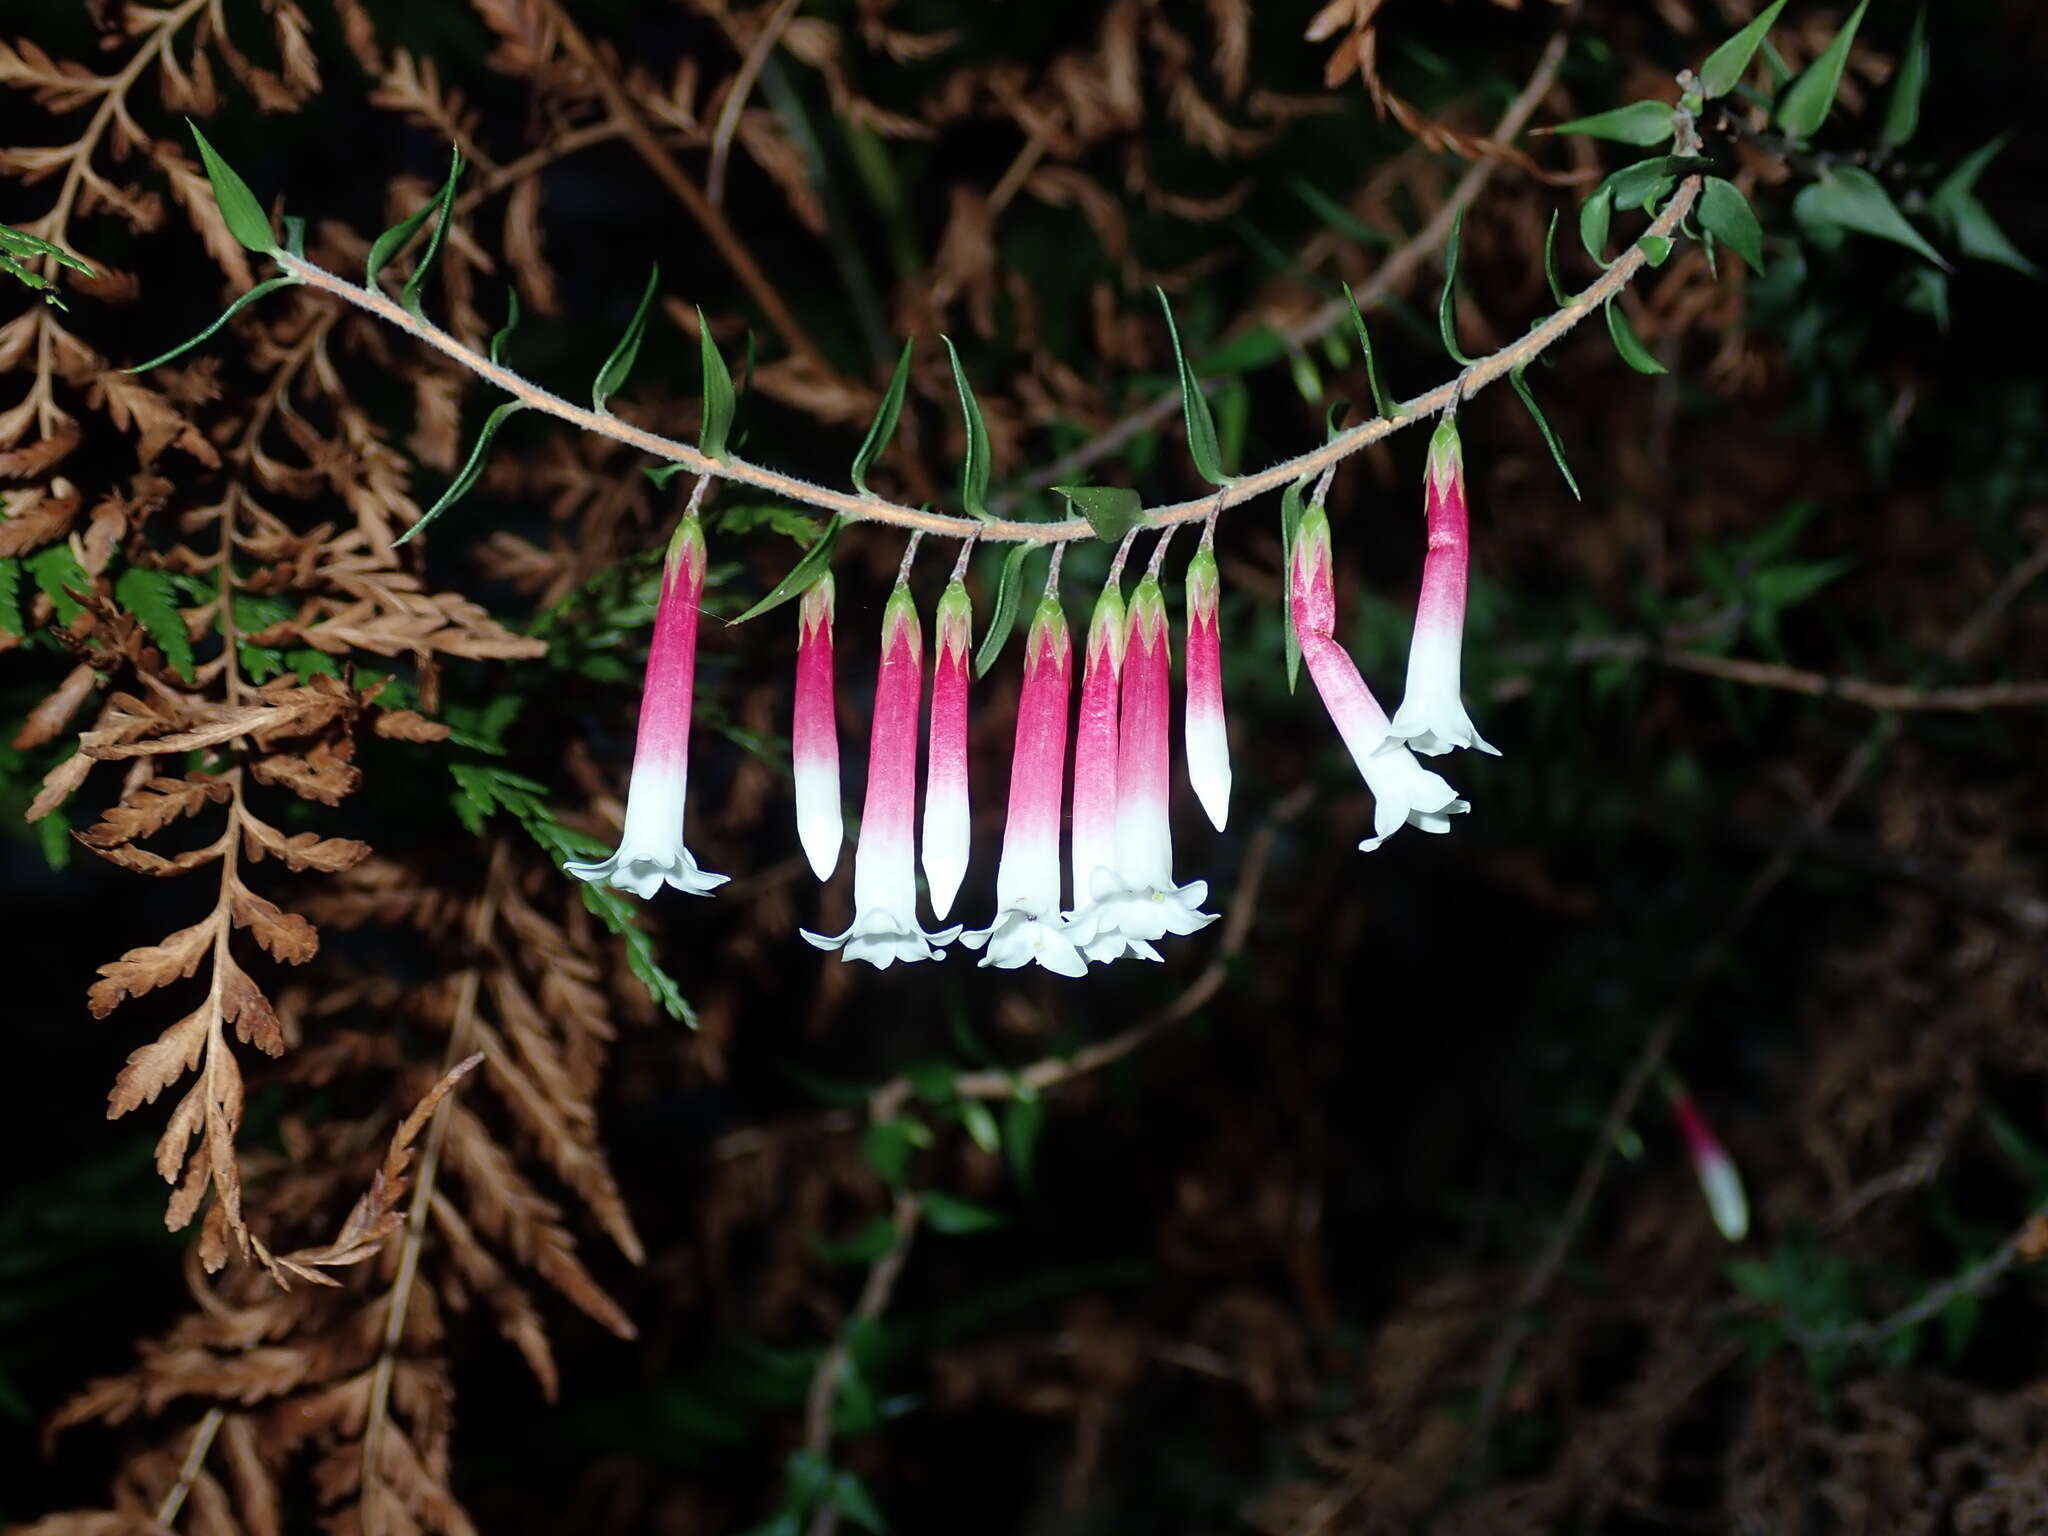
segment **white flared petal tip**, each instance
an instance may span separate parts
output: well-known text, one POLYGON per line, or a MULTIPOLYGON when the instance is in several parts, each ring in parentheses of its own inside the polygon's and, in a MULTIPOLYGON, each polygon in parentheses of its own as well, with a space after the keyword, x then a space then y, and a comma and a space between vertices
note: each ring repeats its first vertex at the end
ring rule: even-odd
POLYGON ((1112 963, 1127 954, 1136 958, 1163 964, 1163 957, 1150 943, 1124 935, 1112 929, 1098 929, 1093 936, 1079 945, 1082 954, 1090 963, 1101 964, 1112 963))
POLYGON ((898 914, 887 911, 859 913, 851 927, 842 935, 828 936, 800 929, 800 937, 820 950, 840 952, 844 961, 864 961, 882 970, 897 962, 908 963, 941 958, 943 949, 962 934, 958 925, 927 934, 913 921, 906 923, 898 914))
POLYGON ((572 876, 588 883, 603 883, 628 892, 645 901, 666 885, 691 895, 708 895, 731 877, 702 870, 687 848, 680 847, 660 858, 628 853, 624 847, 602 862, 566 862, 563 869, 572 876))
POLYGON ((987 945, 980 966, 1014 969, 1035 963, 1057 974, 1076 978, 1085 974, 1087 962, 1068 931, 1065 919, 1041 917, 1033 913, 1013 909, 1003 912, 989 928, 962 933, 960 943, 978 950, 987 945))
POLYGON ((1386 737, 1377 750, 1380 755, 1405 746, 1414 753, 1427 756, 1441 755, 1457 749, 1475 750, 1489 755, 1500 756, 1500 751, 1481 737, 1461 704, 1454 700, 1448 706, 1438 702, 1427 708, 1413 707, 1405 699, 1389 725, 1386 737))
POLYGON ((1104 890, 1098 887, 1096 901, 1073 915, 1074 928, 1088 937, 1082 940, 1084 946, 1097 936, 1116 935, 1127 941, 1148 943, 1168 935, 1189 935, 1216 921, 1219 915, 1199 911, 1209 892, 1205 881, 1195 881, 1183 886, 1104 890))

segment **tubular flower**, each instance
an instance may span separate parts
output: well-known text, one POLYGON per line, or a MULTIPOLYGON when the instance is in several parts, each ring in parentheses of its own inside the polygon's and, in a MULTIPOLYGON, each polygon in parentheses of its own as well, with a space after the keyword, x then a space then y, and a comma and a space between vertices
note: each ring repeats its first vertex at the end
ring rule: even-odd
POLYGON ((1719 1142, 1697 1104, 1682 1087, 1667 1085, 1671 1108, 1717 1229, 1728 1242, 1739 1243, 1746 1237, 1749 1225, 1749 1212, 1744 1188, 1738 1169, 1719 1142))
POLYGON ((1211 823, 1219 832, 1226 827, 1232 771, 1223 708, 1218 607, 1219 585, 1218 568, 1211 548, 1205 543, 1191 560, 1186 573, 1186 687, 1184 723, 1187 766, 1190 782, 1211 823))
POLYGON ((1150 959, 1149 944, 1167 934, 1192 934, 1217 917, 1199 910, 1208 893, 1205 881, 1176 886, 1172 873, 1172 845, 1168 812, 1170 709, 1169 642, 1163 595, 1156 577, 1148 573, 1133 592, 1120 697, 1117 768, 1116 863, 1113 871, 1096 870, 1091 876, 1092 904, 1077 921, 1089 959, 1111 959, 1127 946, 1150 959))
POLYGON ((1371 851, 1406 823, 1433 833, 1448 832, 1448 817, 1470 808, 1440 776, 1423 768, 1405 745, 1387 743, 1388 721, 1349 655, 1334 641, 1335 605, 1328 520, 1320 504, 1304 513, 1296 535, 1290 577, 1294 620, 1303 660, 1354 761, 1375 798, 1375 835, 1359 843, 1362 851, 1371 851))
POLYGON ((1461 699, 1461 650, 1467 594, 1469 550, 1468 519, 1460 443, 1453 419, 1444 418, 1431 439, 1426 475, 1427 552, 1409 658, 1404 697, 1390 725, 1384 751, 1396 749, 1400 743, 1423 755, 1438 755, 1459 747, 1500 755, 1475 729, 1461 699))
POLYGON ((818 880, 827 880, 836 866, 843 837, 843 825, 834 680, 833 632, 836 588, 829 570, 803 593, 800 604, 796 686, 792 738, 797 828, 800 841, 818 880))
POLYGON ((965 873, 969 855, 970 823, 967 760, 967 705, 972 627, 971 603, 964 584, 957 576, 947 587, 937 608, 934 671, 922 843, 922 860, 934 914, 943 919, 950 910, 965 873))
POLYGON ((618 849, 605 861, 565 863, 568 874, 591 883, 607 883, 645 900, 665 884, 692 894, 707 895, 730 877, 701 870, 684 842, 683 832, 699 606, 705 567, 705 545, 697 517, 686 516, 672 540, 663 568, 662 585, 647 666, 623 831, 618 849))
POLYGON ((1161 958, 1148 942, 1123 938, 1107 915, 1093 910, 1094 890, 1112 891, 1120 884, 1116 875, 1119 733, 1119 688, 1127 641, 1127 615, 1120 587, 1112 579, 1097 600, 1088 631, 1076 735, 1070 857, 1075 907, 1067 916, 1076 933, 1086 935, 1085 957, 1100 962, 1113 961, 1128 950, 1155 962, 1161 958))
POLYGON ((1087 965, 1061 918, 1060 824, 1064 787, 1071 642, 1058 599, 1049 594, 1040 600, 1027 640, 1024 681, 1017 718, 1004 843, 997 875, 997 917, 990 927, 962 935, 962 943, 977 949, 987 946, 981 965, 1015 969, 1033 962, 1064 976, 1083 976, 1087 965))
POLYGON ((927 934, 918 923, 914 843, 919 708, 922 690, 922 635, 909 587, 900 581, 885 607, 870 740, 868 780, 855 858, 853 923, 845 933, 831 938, 804 930, 801 936, 821 950, 841 950, 847 960, 864 960, 883 970, 896 961, 910 962, 932 959, 959 934, 958 926, 927 934))

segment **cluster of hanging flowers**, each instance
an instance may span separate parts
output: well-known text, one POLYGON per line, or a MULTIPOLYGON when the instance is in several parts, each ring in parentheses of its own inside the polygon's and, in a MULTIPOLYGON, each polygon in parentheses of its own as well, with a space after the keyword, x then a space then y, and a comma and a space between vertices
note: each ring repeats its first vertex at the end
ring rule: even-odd
MULTIPOLYGON (((854 858, 854 916, 844 934, 802 933, 809 944, 881 967, 937 958, 957 940, 996 968, 1036 965, 1068 977, 1127 956, 1159 961, 1158 942, 1211 924, 1206 881, 1176 882, 1169 805, 1172 776, 1172 639, 1161 575, 1170 529, 1127 598, 1122 584, 1127 537, 1095 604, 1078 661, 1058 589, 1063 544, 1055 547, 1043 592, 1028 623, 993 912, 985 927, 926 927, 919 905, 918 864, 935 921, 950 916, 970 862, 968 751, 972 619, 963 551, 935 612, 927 715, 925 632, 908 581, 915 535, 883 611, 864 800, 854 858), (921 835, 918 814, 920 718, 928 719, 921 835)), ((1424 485, 1428 543, 1403 700, 1389 719, 1338 639, 1330 525, 1319 499, 1298 520, 1287 571, 1294 636, 1315 687, 1376 802, 1370 851, 1407 824, 1440 834, 1469 804, 1419 760, 1463 748, 1496 754, 1473 726, 1459 692, 1469 547, 1461 449, 1453 420, 1445 418, 1433 435, 1424 485)), ((663 573, 621 845, 608 860, 567 865, 570 874, 649 897, 663 885, 707 895, 727 877, 702 871, 683 840, 687 752, 705 546, 694 510, 673 539, 663 573)), ((835 589, 828 571, 800 596, 792 747, 798 841, 821 882, 835 872, 844 839, 834 665, 835 589)), ((1193 793, 1218 831, 1227 825, 1231 780, 1212 517, 1185 574, 1183 757, 1193 793)))

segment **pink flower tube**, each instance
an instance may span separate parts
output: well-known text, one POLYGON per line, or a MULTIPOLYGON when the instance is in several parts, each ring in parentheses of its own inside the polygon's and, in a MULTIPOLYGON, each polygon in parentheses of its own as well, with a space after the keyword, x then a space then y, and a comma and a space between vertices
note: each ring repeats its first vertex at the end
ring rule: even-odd
POLYGON ((1027 638, 1024 681, 1017 716, 1005 835, 997 877, 997 917, 989 928, 964 934, 961 941, 972 948, 988 947, 980 964, 1012 969, 1035 963, 1064 976, 1083 976, 1087 967, 1061 916, 1060 824, 1064 793, 1071 645, 1067 626, 1057 598, 1049 594, 1040 601, 1027 638))
POLYGON ((1371 851, 1405 824, 1433 833, 1448 832, 1448 817, 1470 808, 1440 776, 1423 768, 1405 746, 1387 744, 1388 719, 1368 689, 1352 659, 1334 639, 1335 605, 1330 533, 1325 510, 1318 504, 1303 514, 1295 539, 1290 577, 1294 621, 1304 662, 1349 752, 1375 798, 1375 835, 1359 843, 1362 851, 1371 851))
POLYGON ((804 592, 800 601, 796 684, 792 739, 797 826, 800 842, 819 881, 828 879, 836 867, 843 837, 843 823, 836 710, 833 640, 835 585, 829 570, 804 592))
POLYGON ((967 711, 972 625, 972 607, 964 584, 957 576, 947 587, 938 606, 922 850, 922 859, 933 911, 941 919, 948 914, 962 882, 969 858, 970 822, 967 757, 967 711))
POLYGON ((915 837, 919 709, 922 692, 922 632, 908 586, 899 581, 885 607, 870 740, 868 780, 855 858, 855 916, 846 933, 829 937, 802 930, 802 937, 820 949, 841 951, 847 960, 864 960, 883 970, 893 963, 930 960, 959 934, 958 926, 929 934, 921 929, 917 911, 915 837))
POLYGON ((1735 1164, 1719 1142, 1698 1105, 1682 1087, 1667 1085, 1671 1108, 1716 1227, 1727 1241, 1738 1244, 1746 1237, 1749 1226, 1749 1212, 1743 1183, 1735 1164))
POLYGON ((1074 908, 1067 914, 1070 926, 1084 939, 1086 958, 1099 962, 1113 961, 1128 951, 1157 962, 1161 957, 1149 943, 1121 936, 1109 914, 1095 909, 1096 893, 1108 895, 1120 886, 1116 873, 1120 683, 1129 626, 1120 587, 1112 578, 1098 597, 1088 630, 1076 738, 1070 850, 1074 908))
POLYGON ((1120 955, 1124 946, 1148 945, 1168 933, 1189 934, 1214 921, 1216 915, 1199 911, 1208 891, 1205 881, 1176 886, 1172 872, 1172 846, 1168 807, 1170 772, 1170 646, 1163 595, 1156 577, 1148 573, 1135 590, 1131 601, 1118 719, 1116 866, 1108 874, 1098 869, 1091 877, 1092 904, 1076 922, 1089 958, 1114 958, 1114 954, 1097 954, 1097 945, 1120 955))
POLYGON ((1460 442, 1453 420, 1446 416, 1432 436, 1426 473, 1427 552, 1411 645, 1404 697, 1392 720, 1383 752, 1404 743, 1417 754, 1438 755, 1460 747, 1499 756, 1498 750, 1484 740, 1472 724, 1461 697, 1461 653, 1468 584, 1469 531, 1460 442))
POLYGON ((665 884, 691 894, 706 895, 730 877, 700 870, 683 837, 699 605, 705 569, 705 544, 697 517, 686 516, 672 540, 663 567, 662 585, 647 665, 623 830, 618 849, 605 861, 564 863, 566 872, 586 882, 607 883, 645 900, 665 884))
POLYGON ((1220 636, 1218 617, 1219 575, 1212 549, 1205 543, 1191 560, 1186 573, 1185 742, 1188 775, 1193 789, 1212 825, 1220 831, 1226 827, 1231 783, 1231 767, 1223 707, 1220 636))

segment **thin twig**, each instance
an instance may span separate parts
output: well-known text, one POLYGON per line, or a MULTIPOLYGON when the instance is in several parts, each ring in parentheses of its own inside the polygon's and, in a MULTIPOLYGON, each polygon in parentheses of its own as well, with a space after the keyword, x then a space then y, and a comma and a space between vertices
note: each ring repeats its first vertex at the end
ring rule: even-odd
POLYGON ((155 1523, 167 1530, 171 1529, 201 1471, 225 1416, 224 1410, 216 1407, 208 1410, 195 1428, 177 1479, 160 1501, 155 1514, 155 1523))
MULTIPOLYGON (((535 410, 682 466, 692 473, 710 475, 840 514, 850 521, 878 522, 954 538, 976 536, 989 542, 1052 542, 1096 536, 1085 517, 1037 523, 947 515, 823 486, 734 456, 716 460, 690 445, 634 425, 602 411, 575 405, 473 350, 431 322, 415 316, 381 291, 361 287, 304 259, 279 251, 273 257, 289 275, 373 314, 422 341, 535 410)), ((1620 292, 1648 262, 1640 240, 1585 289, 1514 342, 1478 361, 1455 379, 1397 406, 1393 415, 1360 424, 1295 457, 1233 481, 1208 495, 1147 510, 1141 524, 1158 530, 1209 517, 1212 511, 1241 505, 1339 463, 1368 446, 1418 423, 1529 363, 1620 292)), ((1691 209, 1702 185, 1699 176, 1686 178, 1645 235, 1671 238, 1691 209)))
POLYGON ((2044 1232, 2048 1232, 2048 1202, 2033 1209, 2024 1222, 1984 1259, 1924 1292, 1918 1299, 1878 1321, 1808 1330, 1787 1325, 1787 1334, 1804 1348, 1872 1345, 1940 1316, 1956 1299, 1983 1294, 2013 1268, 2039 1261, 2044 1244, 2044 1232))
MULTIPOLYGON (((1442 248, 1456 219, 1477 200, 1500 162, 1491 156, 1475 161, 1436 212, 1414 235, 1392 252, 1356 294, 1362 309, 1372 307, 1403 287, 1422 264, 1442 248)), ((1018 490, 1003 493, 991 501, 996 512, 1007 511, 1026 491, 1068 482, 1140 435, 1165 423, 1181 408, 1178 386, 1168 389, 1053 463, 1024 477, 1018 490)), ((1568 30, 1560 26, 1542 52, 1526 83, 1498 120, 1490 137, 1494 142, 1507 142, 1518 136, 1553 85, 1568 48, 1568 30)), ((1299 348, 1318 340, 1350 318, 1348 302, 1334 298, 1281 334, 1288 347, 1299 348)))
POLYGON ((711 204, 722 207, 727 166, 732 141, 753 86, 801 0, 781 0, 748 48, 729 86, 714 129, 707 168, 705 192, 711 204))

